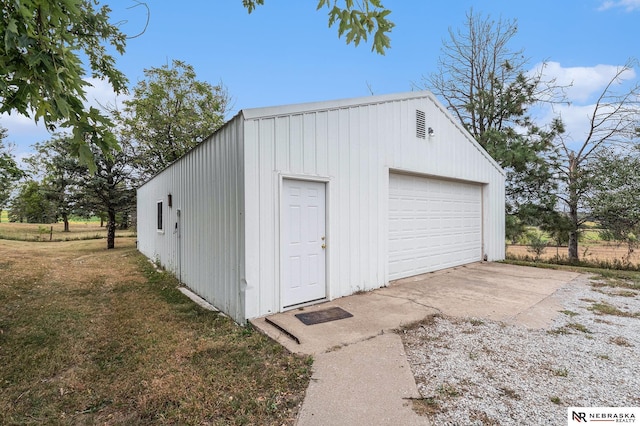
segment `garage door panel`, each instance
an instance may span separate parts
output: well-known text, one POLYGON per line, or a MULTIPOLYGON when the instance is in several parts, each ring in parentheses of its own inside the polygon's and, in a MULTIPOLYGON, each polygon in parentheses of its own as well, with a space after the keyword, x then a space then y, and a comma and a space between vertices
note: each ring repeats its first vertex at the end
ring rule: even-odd
POLYGON ((481 186, 477 185, 408 175, 390 174, 389 191, 389 274, 391 280, 481 260, 482 232, 482 215, 481 186))

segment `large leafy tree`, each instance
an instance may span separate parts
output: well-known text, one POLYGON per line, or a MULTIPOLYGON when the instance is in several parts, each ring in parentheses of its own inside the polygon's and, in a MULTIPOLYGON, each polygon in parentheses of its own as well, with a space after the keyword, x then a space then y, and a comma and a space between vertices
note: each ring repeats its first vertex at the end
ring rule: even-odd
POLYGON ((96 170, 91 174, 88 169, 79 177, 79 189, 77 197, 77 206, 79 210, 105 212, 107 217, 107 249, 115 248, 115 236, 118 215, 125 216, 133 214, 135 203, 135 192, 134 181, 135 171, 131 165, 134 154, 131 145, 121 140, 120 149, 105 153, 93 146, 96 170))
MULTIPOLYGON (((345 35, 347 44, 353 43, 357 47, 361 41, 367 42, 369 36, 373 35, 371 50, 383 55, 390 46, 389 34, 396 25, 388 19, 391 11, 383 6, 381 0, 362 0, 358 1, 350 0, 339 1, 335 0, 317 0, 317 10, 328 9, 328 21, 330 27, 337 23, 339 37, 345 35)), ((265 0, 241 0, 250 14, 259 5, 263 5, 265 0)))
POLYGON ((120 141, 118 149, 114 149, 106 153, 96 146, 91 146, 94 170, 92 172, 76 158, 69 154, 71 143, 70 136, 61 134, 44 143, 36 144, 36 154, 27 159, 33 170, 33 174, 41 178, 41 182, 30 183, 24 190, 25 196, 18 197, 13 210, 16 217, 21 215, 29 220, 33 215, 28 213, 41 205, 46 207, 47 214, 62 218, 65 224, 65 230, 68 230, 68 218, 70 214, 101 215, 103 212, 107 220, 107 249, 115 248, 115 234, 118 216, 124 221, 132 214, 135 202, 134 178, 136 174, 132 165, 134 154, 131 146, 126 140, 120 141))
POLYGON ((640 151, 636 147, 630 154, 618 149, 603 149, 591 163, 589 172, 591 184, 591 189, 587 192, 585 204, 589 209, 591 218, 597 220, 603 228, 605 235, 613 239, 627 244, 626 263, 630 262, 631 255, 640 243, 640 151))
POLYGON ((214 86, 206 82, 198 81, 193 67, 181 61, 174 60, 171 66, 165 65, 161 67, 146 69, 144 73, 146 78, 138 83, 134 89, 132 99, 126 102, 123 111, 116 114, 122 125, 123 138, 134 142, 136 146, 136 164, 145 178, 155 174, 177 159, 206 138, 223 124, 229 101, 225 87, 221 85, 214 86))
POLYGON ((600 94, 586 118, 588 122, 586 136, 580 140, 560 136, 555 140, 561 161, 557 164, 556 173, 560 182, 558 197, 566 205, 571 226, 569 233, 568 254, 570 262, 579 260, 578 245, 580 229, 587 217, 584 213, 588 212, 590 206, 586 203, 591 190, 598 187, 593 180, 594 174, 609 173, 608 167, 602 158, 618 149, 624 149, 638 144, 640 140, 638 133, 638 123, 640 123, 640 83, 636 83, 621 91, 620 83, 625 75, 631 71, 634 62, 629 62, 623 66, 619 67, 600 94))
POLYGON ((106 6, 99 7, 98 0, 1 0, 0 34, 4 35, 0 47, 0 113, 18 113, 44 122, 48 129, 53 130, 61 126, 73 129, 71 153, 91 164, 91 144, 107 151, 118 145, 110 131, 111 122, 94 107, 87 108, 84 104, 87 84, 85 71, 81 57, 85 58, 93 76, 108 81, 115 92, 120 93, 126 91, 127 78, 116 69, 114 57, 106 51, 108 46, 120 54, 124 53, 126 37, 117 27, 109 22, 110 9, 106 6))
POLYGON ((423 79, 422 86, 434 92, 474 137, 507 172, 507 233, 514 238, 522 224, 540 219, 542 213, 551 212, 556 201, 552 195, 555 185, 552 176, 553 165, 556 159, 553 142, 555 136, 563 131, 561 122, 557 119, 544 128, 537 126, 530 116, 529 110, 550 92, 540 74, 532 75, 525 71, 526 62, 521 50, 513 50, 508 45, 517 31, 516 20, 495 20, 472 11, 466 14, 465 26, 459 30, 449 30, 449 40, 444 43, 436 71, 423 79))
POLYGON ((0 127, 0 212, 4 209, 9 198, 14 184, 25 175, 23 172, 18 166, 10 150, 10 147, 5 147, 4 140, 7 133, 6 129, 0 127))
POLYGON ((24 160, 32 167, 34 175, 39 175, 42 179, 42 189, 47 199, 55 206, 58 216, 64 221, 64 232, 69 232, 69 217, 74 211, 78 189, 78 180, 81 174, 85 172, 85 168, 79 162, 77 158, 71 155, 72 143, 69 135, 57 135, 48 141, 34 145, 36 153, 24 160))
POLYGON ((9 211, 9 217, 11 221, 34 223, 53 223, 57 221, 56 206, 46 197, 46 192, 42 184, 36 180, 30 179, 21 183, 16 196, 12 199, 9 211))

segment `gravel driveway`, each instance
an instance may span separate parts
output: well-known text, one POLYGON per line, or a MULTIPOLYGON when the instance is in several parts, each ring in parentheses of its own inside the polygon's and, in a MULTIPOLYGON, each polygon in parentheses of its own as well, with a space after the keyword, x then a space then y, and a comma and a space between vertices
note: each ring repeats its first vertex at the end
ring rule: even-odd
POLYGON ((584 281, 576 280, 557 291, 565 306, 549 329, 537 330, 476 318, 457 318, 438 315, 401 333, 405 347, 422 399, 415 402, 414 407, 428 414, 434 425, 566 425, 567 406, 640 406, 640 290, 625 288, 626 284, 592 280, 585 277, 584 281))

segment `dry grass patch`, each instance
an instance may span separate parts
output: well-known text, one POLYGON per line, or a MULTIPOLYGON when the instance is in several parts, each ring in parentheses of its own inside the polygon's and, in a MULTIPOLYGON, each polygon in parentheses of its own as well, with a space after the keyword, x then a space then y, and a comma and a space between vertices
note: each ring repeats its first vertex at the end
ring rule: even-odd
MULTIPOLYGON (((64 232, 64 223, 44 224, 20 223, 12 223, 4 221, 0 223, 0 239, 27 241, 68 241, 106 238, 107 234, 106 227, 100 227, 99 222, 71 222, 69 232, 64 232)), ((116 230, 116 236, 121 237, 130 237, 135 235, 135 232, 128 230, 116 230)))
POLYGON ((640 317, 640 312, 633 313, 631 312, 623 311, 612 305, 605 302, 597 302, 586 308, 597 314, 604 315, 608 315, 624 317, 640 317))
POLYGON ((615 336, 617 337, 611 337, 608 342, 615 344, 619 346, 629 347, 633 347, 633 344, 628 341, 629 340, 624 337, 620 336, 615 336))
POLYGON ((287 353, 283 348, 249 327, 240 327, 225 317, 198 307, 176 289, 176 280, 168 274, 158 272, 136 251, 134 239, 118 239, 115 250, 104 250, 104 241, 95 240, 54 243, 30 243, 0 240, 0 301, 0 381, 3 391, 0 395, 0 424, 292 424, 310 377, 310 360, 287 353))
MULTIPOLYGON (((621 244, 598 241, 599 242, 581 242, 579 247, 581 260, 610 262, 621 261, 628 253, 626 246, 621 244)), ((558 257, 562 258, 566 258, 568 251, 566 246, 557 248, 551 245, 541 256, 541 260, 551 260, 558 257)), ((529 246, 523 245, 507 245, 507 256, 514 257, 523 257, 531 254, 528 251, 529 246)), ((640 264, 640 251, 635 251, 629 260, 634 265, 640 264)))
POLYGON ((412 408, 418 415, 425 416, 431 416, 437 414, 441 412, 441 406, 436 397, 428 397, 424 398, 412 398, 412 408))

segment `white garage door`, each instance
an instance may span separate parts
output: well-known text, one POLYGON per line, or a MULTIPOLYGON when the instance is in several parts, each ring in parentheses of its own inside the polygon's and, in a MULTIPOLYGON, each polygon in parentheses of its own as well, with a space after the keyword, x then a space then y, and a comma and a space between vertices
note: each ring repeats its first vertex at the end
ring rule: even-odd
POLYGON ((392 280, 482 260, 482 190, 480 185, 448 181, 444 180, 399 174, 390 174, 389 195, 389 278, 392 280))

